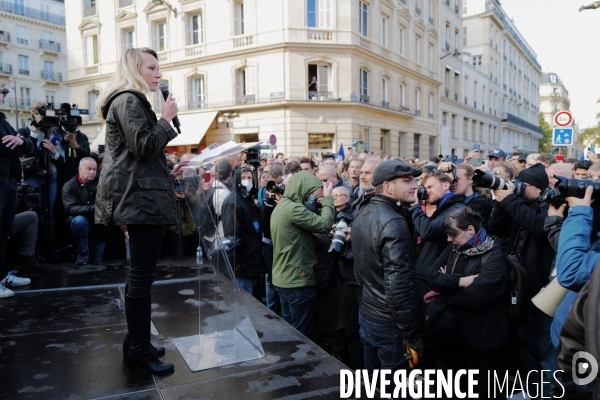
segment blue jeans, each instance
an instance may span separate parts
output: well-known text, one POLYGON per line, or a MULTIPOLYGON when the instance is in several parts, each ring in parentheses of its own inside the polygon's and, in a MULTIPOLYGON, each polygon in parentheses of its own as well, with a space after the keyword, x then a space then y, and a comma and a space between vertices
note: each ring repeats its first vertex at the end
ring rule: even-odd
POLYGON ((252 295, 253 293, 254 280, 251 278, 238 278, 236 277, 235 279, 239 287, 247 292, 252 295))
POLYGON ((280 297, 282 318, 300 332, 309 338, 312 333, 313 329, 316 301, 316 290, 314 286, 309 286, 294 288, 282 288, 275 286, 274 287, 280 297))
POLYGON ((104 253, 105 243, 94 243, 88 244, 88 240, 91 228, 88 219, 82 216, 75 216, 70 222, 71 231, 78 245, 78 253, 83 254, 89 253, 91 261, 101 261, 104 253))
POLYGON ((280 314, 280 301, 279 296, 275 289, 274 285, 272 283, 272 272, 273 256, 272 251, 268 251, 268 245, 263 243, 263 247, 262 250, 268 272, 265 276, 265 280, 266 304, 269 309, 275 313, 280 314))
POLYGON ((40 188, 45 190, 40 194, 39 193, 41 207, 44 209, 49 206, 48 213, 49 222, 47 236, 49 238, 53 238, 55 231, 54 210, 57 197, 58 189, 57 179, 49 178, 49 188, 46 187, 46 177, 41 175, 35 175, 25 179, 23 183, 30 184, 32 188, 40 188), (49 196, 49 204, 48 203, 48 198, 45 196, 49 196))
POLYGON ((389 369, 393 371, 404 369, 408 369, 408 363, 404 356, 405 351, 404 347, 402 334, 395 321, 383 321, 377 320, 367 317, 361 313, 359 314, 360 332, 360 337, 364 345, 364 367, 370 374, 376 369, 389 369))

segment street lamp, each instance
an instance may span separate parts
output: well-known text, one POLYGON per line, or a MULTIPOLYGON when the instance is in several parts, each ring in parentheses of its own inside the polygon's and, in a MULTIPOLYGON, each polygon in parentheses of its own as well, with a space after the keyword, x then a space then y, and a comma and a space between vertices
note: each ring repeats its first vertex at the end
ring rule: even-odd
POLYGON ((173 7, 170 3, 165 0, 152 0, 154 4, 159 5, 165 5, 174 12, 175 18, 177 18, 177 9, 173 7))
POLYGON ((440 58, 440 60, 445 58, 446 57, 450 55, 457 56, 461 55, 463 53, 456 51, 458 50, 454 50, 454 51, 448 53, 440 58))

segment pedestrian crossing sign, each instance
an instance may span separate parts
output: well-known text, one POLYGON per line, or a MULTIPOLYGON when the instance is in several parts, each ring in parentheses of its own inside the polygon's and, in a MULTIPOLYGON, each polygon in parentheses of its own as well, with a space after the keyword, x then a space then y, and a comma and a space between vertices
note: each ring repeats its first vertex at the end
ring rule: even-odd
POLYGON ((573 145, 573 128, 553 128, 553 140, 552 142, 553 146, 569 146, 573 145))

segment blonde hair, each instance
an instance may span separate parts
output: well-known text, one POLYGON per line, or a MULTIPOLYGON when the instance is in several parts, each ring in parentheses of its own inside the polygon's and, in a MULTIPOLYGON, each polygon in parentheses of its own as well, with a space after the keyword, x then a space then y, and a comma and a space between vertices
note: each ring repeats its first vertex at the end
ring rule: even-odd
POLYGON ((152 49, 144 47, 144 48, 128 48, 121 57, 116 70, 107 86, 97 99, 95 104, 98 118, 104 123, 105 117, 102 112, 102 107, 110 96, 117 90, 122 89, 133 89, 147 94, 150 90, 148 85, 140 75, 139 71, 142 61, 141 53, 146 53, 152 55, 158 60, 157 53, 152 49))

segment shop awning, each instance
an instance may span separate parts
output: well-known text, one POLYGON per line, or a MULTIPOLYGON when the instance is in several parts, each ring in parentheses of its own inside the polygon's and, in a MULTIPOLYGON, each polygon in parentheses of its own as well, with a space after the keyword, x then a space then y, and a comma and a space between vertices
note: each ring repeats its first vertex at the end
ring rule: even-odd
POLYGON ((218 111, 211 111, 209 112, 181 115, 179 117, 181 124, 181 130, 183 132, 174 139, 168 143, 168 146, 198 145, 210 127, 218 113, 218 111))

